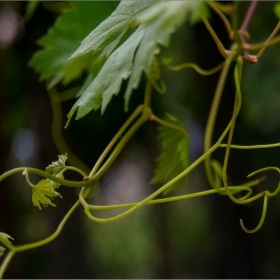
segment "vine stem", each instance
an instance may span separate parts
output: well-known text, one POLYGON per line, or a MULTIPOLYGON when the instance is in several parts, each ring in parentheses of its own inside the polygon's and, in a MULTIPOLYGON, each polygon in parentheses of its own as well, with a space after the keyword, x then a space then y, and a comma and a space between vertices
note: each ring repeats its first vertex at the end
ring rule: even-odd
POLYGON ((3 262, 0 267, 0 279, 2 279, 5 271, 6 271, 7 268, 15 253, 14 251, 10 251, 3 262))
POLYGON ((277 33, 279 31, 280 27, 280 21, 279 21, 275 28, 269 37, 264 44, 264 45, 258 53, 257 56, 258 59, 260 59, 263 55, 267 47, 267 45, 266 44, 270 42, 277 33))
MULTIPOLYGON (((277 143, 273 144, 257 145, 232 145, 231 143, 230 148, 239 149, 258 149, 269 148, 280 147, 280 143, 277 143)), ((220 147, 225 148, 229 145, 227 144, 220 144, 220 147)))
MULTIPOLYGON (((206 126, 206 128, 204 140, 204 152, 208 151, 210 149, 211 145, 214 126, 216 119, 219 106, 223 90, 225 83, 229 70, 231 63, 233 55, 233 51, 231 54, 226 60, 220 76, 214 96, 214 98, 211 107, 210 112, 206 126)), ((210 156, 205 159, 204 164, 207 177, 209 182, 212 187, 215 185, 214 180, 213 174, 211 170, 211 158, 210 156)))
MULTIPOLYGON (((35 168, 25 167, 20 167, 8 171, 4 173, 0 176, 0 182, 6 178, 17 173, 22 173, 23 175, 31 173, 36 174, 40 176, 44 177, 53 181, 57 183, 59 183, 65 186, 72 187, 87 187, 91 185, 91 182, 85 181, 71 181, 62 179, 58 177, 52 175, 46 172, 35 168)), ((77 171, 79 169, 75 169, 76 172, 77 171)))

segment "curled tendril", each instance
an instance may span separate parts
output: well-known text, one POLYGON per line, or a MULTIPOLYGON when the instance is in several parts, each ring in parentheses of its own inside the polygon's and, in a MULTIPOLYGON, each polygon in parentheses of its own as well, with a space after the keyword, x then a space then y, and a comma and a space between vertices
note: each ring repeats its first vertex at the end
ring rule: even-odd
MULTIPOLYGON (((275 196, 279 193, 280 189, 280 179, 279 177, 279 182, 277 187, 275 191, 271 193, 271 192, 267 190, 263 192, 258 195, 264 196, 263 208, 261 218, 259 223, 254 229, 250 230, 249 230, 245 227, 242 219, 240 219, 240 223, 241 227, 245 232, 250 233, 254 233, 259 230, 262 226, 264 222, 266 215, 268 202, 268 198, 271 197, 275 196)), ((252 173, 247 176, 249 178, 257 174, 270 170, 274 170, 278 172, 279 175, 280 173, 280 169, 275 167, 268 167, 256 171, 252 173)))
POLYGON ((191 68, 197 72, 199 74, 203 76, 209 76, 214 74, 222 69, 225 63, 225 62, 220 63, 220 64, 213 68, 209 70, 205 70, 199 67, 197 64, 190 62, 183 63, 179 65, 173 66, 174 65, 170 65, 172 61, 172 59, 170 58, 162 58, 162 64, 172 71, 179 71, 185 68, 191 68))
POLYGON ((166 86, 163 80, 160 79, 159 81, 159 85, 156 80, 157 79, 151 78, 149 78, 150 81, 154 87, 157 91, 158 92, 162 94, 164 94, 166 91, 166 86))
POLYGON ((254 233, 258 231, 262 226, 264 222, 266 215, 267 210, 268 198, 267 194, 265 194, 264 197, 263 208, 261 218, 259 223, 254 229, 250 230, 249 230, 245 227, 242 219, 240 219, 240 225, 243 230, 247 233, 254 233))

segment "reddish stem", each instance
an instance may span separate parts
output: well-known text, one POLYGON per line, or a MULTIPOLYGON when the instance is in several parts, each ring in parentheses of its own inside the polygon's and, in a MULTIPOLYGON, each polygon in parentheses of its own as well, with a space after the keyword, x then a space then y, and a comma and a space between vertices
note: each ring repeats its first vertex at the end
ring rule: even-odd
POLYGON ((249 24, 256 7, 258 3, 258 1, 256 0, 254 1, 252 1, 250 5, 246 15, 244 19, 241 27, 239 31, 242 33, 245 33, 243 32, 247 31, 249 24))

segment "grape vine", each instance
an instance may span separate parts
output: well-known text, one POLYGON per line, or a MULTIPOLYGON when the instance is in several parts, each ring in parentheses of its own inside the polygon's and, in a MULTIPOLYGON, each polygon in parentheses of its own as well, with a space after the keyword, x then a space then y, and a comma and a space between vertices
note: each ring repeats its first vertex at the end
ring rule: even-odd
MULTIPOLYGON (((122 219, 145 205, 172 202, 213 194, 225 195, 235 204, 247 204, 259 199, 263 199, 263 211, 259 222, 254 229, 248 229, 240 218, 241 228, 247 233, 254 233, 261 228, 265 220, 269 198, 276 196, 280 190, 280 182, 273 192, 266 190, 259 192, 255 190, 263 177, 253 179, 241 185, 231 186, 228 181, 228 165, 231 149, 262 149, 278 147, 280 143, 250 146, 236 145, 232 143, 237 118, 242 106, 242 72, 244 62, 250 66, 257 64, 269 47, 280 42, 280 36, 276 36, 280 28, 280 21, 264 43, 250 44, 249 39, 248 27, 257 7, 258 1, 252 1, 240 27, 237 20, 238 2, 231 4, 223 4, 213 1, 150 1, 121 1, 115 10, 111 2, 70 2, 72 9, 64 12, 59 18, 53 28, 38 43, 44 48, 35 54, 29 64, 41 75, 39 80, 45 80, 52 106, 54 118, 52 131, 54 140, 61 155, 43 171, 32 167, 19 167, 3 173, 0 177, 0 182, 10 176, 20 173, 25 177, 27 185, 32 191, 32 203, 37 207, 55 206, 53 199, 62 198, 58 191, 60 185, 80 189, 79 198, 67 213, 55 232, 43 240, 24 245, 15 245, 12 237, 5 233, 0 233, 0 257, 8 251, 0 267, 1 278, 16 253, 42 246, 52 241, 59 235, 68 219, 78 206, 82 206, 87 217, 94 222, 107 223, 122 219), (149 121, 157 123, 162 148, 162 152, 156 160, 157 166, 150 184, 163 184, 160 188, 141 201, 126 204, 99 206, 87 203, 87 197, 96 184, 106 173, 137 130, 149 121), (169 93, 161 74, 162 67, 172 71, 179 71, 185 68, 190 68, 204 76, 209 76, 221 71, 211 107, 206 127, 204 141, 204 153, 191 164, 189 157, 189 133, 179 120, 168 112, 163 118, 154 114, 151 100, 154 93, 169 93), (100 109, 103 114, 114 95, 118 94, 124 80, 128 80, 124 97, 125 101, 124 108, 128 111, 129 101, 133 90, 138 88, 142 75, 145 76, 146 85, 143 100, 117 132, 94 165, 91 170, 70 150, 62 136, 61 129, 61 102, 74 97, 78 98, 68 115, 67 128, 76 113, 76 120, 80 119, 91 111, 100 109), (174 66, 172 58, 161 55, 161 49, 169 46, 171 34, 186 22, 193 24, 201 20, 211 35, 224 59, 222 63, 209 70, 202 69, 191 61, 174 66), (234 65, 234 81, 236 89, 232 117, 217 141, 212 140, 220 102, 232 65, 234 65), (189 173, 203 162, 209 185, 209 190, 184 195, 158 198, 160 194, 169 195, 186 181, 189 173), (232 44, 229 50, 224 47, 210 23, 210 9, 221 18, 232 44), (55 87, 60 83, 65 85, 82 76, 86 71, 87 77, 75 96, 71 90, 62 97, 55 87), (126 208, 121 214, 108 218, 103 218, 93 215, 93 211, 109 210, 126 208), (224 160, 222 164, 213 158, 213 152, 220 148, 225 151, 224 160), (80 181, 71 181, 64 178, 69 170, 76 172, 81 176, 80 181), (45 178, 35 184, 29 179, 29 174, 35 174, 45 178), (92 21, 92 12, 96 12, 96 17, 92 21), (103 13, 98 13, 101 6, 103 13)), ((280 173, 280 169, 276 167, 266 167, 248 174, 248 178, 270 170, 280 173)), ((275 14, 280 20, 280 4, 275 3, 275 14)))

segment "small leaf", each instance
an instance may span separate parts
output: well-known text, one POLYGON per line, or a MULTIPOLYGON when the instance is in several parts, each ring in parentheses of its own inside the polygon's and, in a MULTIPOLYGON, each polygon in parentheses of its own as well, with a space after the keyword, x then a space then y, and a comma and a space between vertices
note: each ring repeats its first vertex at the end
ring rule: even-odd
POLYGON ((58 196, 62 198, 62 197, 58 192, 54 191, 53 185, 56 184, 56 183, 48 179, 44 179, 46 180, 41 180, 37 185, 32 188, 32 199, 34 206, 37 206, 41 211, 41 204, 40 206, 41 203, 44 207, 50 205, 55 207, 56 205, 51 202, 51 199, 58 196))
POLYGON ((10 240, 8 239, 12 239, 13 241, 13 238, 7 234, 2 232, 0 232, 0 242, 3 241, 8 243, 11 244, 10 240))
POLYGON ((64 155, 58 155, 58 161, 54 162, 47 167, 45 171, 55 176, 56 176, 64 170, 66 166, 65 163, 68 157, 67 158, 67 153, 64 155))
MULTIPOLYGON (((151 180, 151 184, 166 183, 174 178, 187 168, 189 165, 189 137, 187 132, 179 120, 170 114, 166 114, 165 120, 172 125, 177 127, 178 129, 163 125, 159 125, 159 138, 161 139, 162 147, 162 152, 157 159, 157 166, 155 172, 154 178, 151 180)), ((188 176, 185 176, 179 180, 163 192, 163 196, 174 190, 184 183, 188 176)))

